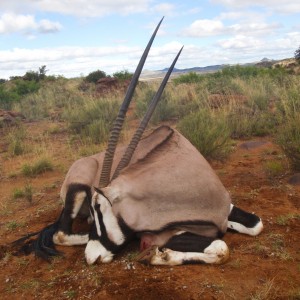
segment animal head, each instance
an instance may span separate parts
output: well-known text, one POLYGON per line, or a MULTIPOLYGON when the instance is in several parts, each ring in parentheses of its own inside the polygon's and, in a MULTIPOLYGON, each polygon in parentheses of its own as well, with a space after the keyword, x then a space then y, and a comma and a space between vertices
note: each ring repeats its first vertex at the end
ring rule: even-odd
MULTIPOLYGON (((122 234, 118 236, 114 235, 112 240, 110 240, 108 230, 112 230, 117 226, 117 222, 112 213, 111 205, 109 201, 103 194, 100 190, 96 189, 91 202, 91 215, 93 216, 94 220, 89 236, 89 241, 87 245, 85 250, 85 254, 86 260, 88 264, 93 264, 99 258, 103 263, 107 263, 111 261, 113 257, 113 253, 104 246, 115 242, 117 243, 123 242, 124 238, 122 234)), ((115 233, 114 231, 111 232, 115 233)))

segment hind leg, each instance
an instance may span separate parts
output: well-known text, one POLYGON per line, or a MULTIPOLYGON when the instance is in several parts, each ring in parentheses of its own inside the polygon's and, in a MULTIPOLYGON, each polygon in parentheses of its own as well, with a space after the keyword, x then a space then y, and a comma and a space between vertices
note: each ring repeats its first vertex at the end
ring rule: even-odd
POLYGON ((254 236, 258 235, 263 229, 263 224, 260 218, 254 214, 250 213, 247 212, 231 204, 231 210, 228 219, 228 231, 231 231, 245 234, 249 235, 254 236))
POLYGON ((140 261, 155 265, 179 265, 197 263, 220 264, 226 261, 229 256, 229 249, 224 241, 197 235, 191 233, 185 232, 174 236, 165 244, 163 249, 157 247, 153 247, 150 250, 151 254, 147 256, 147 249, 145 258, 141 257, 140 261))

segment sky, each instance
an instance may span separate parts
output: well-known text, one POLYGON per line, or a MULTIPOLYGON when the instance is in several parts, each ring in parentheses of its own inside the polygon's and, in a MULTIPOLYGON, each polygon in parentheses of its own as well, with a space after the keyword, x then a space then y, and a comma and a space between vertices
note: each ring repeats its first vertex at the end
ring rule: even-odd
POLYGON ((46 65, 48 75, 61 75, 69 78, 89 75, 92 71, 101 70, 111 75, 115 72, 126 70, 133 72, 146 45, 154 29, 161 18, 165 17, 147 59, 144 70, 160 70, 169 66, 179 50, 184 44, 184 49, 176 65, 179 69, 220 64, 240 64, 258 61, 264 58, 279 59, 293 57, 295 51, 300 45, 300 0, 294 0, 172 0, 161 1, 153 0, 10 0, 0 2, 0 78, 8 79, 10 76, 23 75, 30 70, 37 71, 39 67, 46 65))

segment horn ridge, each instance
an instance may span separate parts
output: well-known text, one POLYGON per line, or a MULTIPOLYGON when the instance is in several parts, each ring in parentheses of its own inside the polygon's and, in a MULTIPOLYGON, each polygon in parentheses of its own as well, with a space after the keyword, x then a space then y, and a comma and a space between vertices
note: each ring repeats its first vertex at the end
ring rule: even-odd
POLYGON ((144 117, 132 138, 128 146, 113 175, 112 180, 116 178, 119 174, 129 163, 139 142, 152 115, 160 99, 162 94, 171 74, 178 59, 184 47, 182 47, 175 58, 163 80, 157 92, 151 101, 149 105, 146 113, 144 117))
POLYGON ((113 160, 114 155, 120 134, 125 118, 129 105, 133 96, 134 91, 137 85, 138 81, 140 75, 149 52, 157 32, 164 18, 164 16, 158 24, 149 41, 140 60, 126 93, 124 100, 121 106, 117 117, 114 123, 110 136, 104 158, 102 168, 99 184, 100 187, 104 187, 108 185, 110 181, 110 177, 113 160))

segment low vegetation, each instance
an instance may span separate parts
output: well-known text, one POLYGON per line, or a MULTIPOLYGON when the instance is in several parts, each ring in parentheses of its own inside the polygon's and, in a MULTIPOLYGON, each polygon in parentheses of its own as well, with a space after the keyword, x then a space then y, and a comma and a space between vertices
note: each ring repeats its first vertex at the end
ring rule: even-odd
MULTIPOLYGON (((290 162, 291 169, 300 170, 300 85, 299 76, 280 66, 273 67, 241 66, 225 67, 218 72, 207 74, 191 73, 177 77, 169 84, 151 121, 153 126, 165 121, 177 124, 180 131, 191 140, 206 157, 221 159, 225 157, 229 152, 232 139, 249 138, 255 136, 273 135, 275 139, 284 151, 290 162)), ((1 81, 0 88, 0 109, 11 109, 21 112, 28 120, 37 120, 46 118, 61 121, 68 125, 67 129, 69 133, 89 143, 99 144, 106 141, 108 132, 114 118, 123 95, 116 93, 109 93, 105 95, 97 94, 96 83, 100 78, 107 77, 106 73, 100 70, 95 71, 83 78, 68 80, 62 77, 51 77, 46 75, 46 67, 42 66, 38 72, 29 71, 22 77, 15 77, 8 81, 1 81)), ((135 94, 135 116, 141 118, 158 87, 158 82, 140 83, 135 94)), ((16 135, 13 131, 9 142, 10 155, 21 155, 27 152, 24 134, 20 130, 16 135)), ((119 80, 128 80, 133 75, 126 70, 112 74, 119 80)))
POLYGON ((34 177, 40 174, 44 173, 48 171, 52 171, 54 167, 53 168, 53 164, 50 159, 45 158, 41 158, 32 164, 24 164, 21 169, 21 173, 26 177, 34 177))

